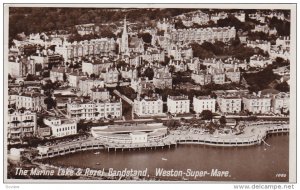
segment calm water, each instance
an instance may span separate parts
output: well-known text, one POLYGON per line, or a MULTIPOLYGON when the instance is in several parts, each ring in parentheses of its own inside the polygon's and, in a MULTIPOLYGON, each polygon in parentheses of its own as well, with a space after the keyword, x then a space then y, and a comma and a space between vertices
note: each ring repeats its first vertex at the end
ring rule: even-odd
MULTIPOLYGON (((48 160, 49 163, 59 166, 71 166, 84 168, 88 167, 96 169, 109 168, 113 168, 119 170, 126 168, 131 169, 138 169, 143 170, 148 167, 148 173, 151 177, 155 175, 156 168, 163 168, 170 171, 171 169, 185 171, 188 169, 197 170, 206 170, 210 172, 212 169, 227 170, 230 172, 230 177, 214 177, 208 176, 194 179, 194 178, 184 177, 190 180, 208 181, 288 181, 289 141, 289 135, 277 135, 269 136, 266 141, 271 147, 264 144, 250 147, 231 148, 213 147, 198 145, 180 145, 176 148, 167 149, 151 150, 107 152, 101 149, 100 154, 94 154, 96 151, 81 152, 54 158, 48 160), (275 174, 286 174, 286 178, 278 178, 275 174), (168 160, 161 160, 165 158, 168 160)), ((176 177, 169 178, 161 177, 162 180, 182 180, 182 178, 176 177)))

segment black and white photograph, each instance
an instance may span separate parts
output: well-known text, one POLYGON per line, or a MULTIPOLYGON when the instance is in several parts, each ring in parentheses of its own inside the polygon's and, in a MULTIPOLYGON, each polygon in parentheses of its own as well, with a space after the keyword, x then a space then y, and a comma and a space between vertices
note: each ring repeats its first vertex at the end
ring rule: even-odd
POLYGON ((242 4, 238 5, 224 4, 116 4, 112 5, 106 4, 4 4, 4 55, 4 83, 4 118, 3 122, 4 150, 4 182, 84 182, 141 182, 145 183, 184 182, 231 182, 296 182, 296 167, 296 4, 242 4))

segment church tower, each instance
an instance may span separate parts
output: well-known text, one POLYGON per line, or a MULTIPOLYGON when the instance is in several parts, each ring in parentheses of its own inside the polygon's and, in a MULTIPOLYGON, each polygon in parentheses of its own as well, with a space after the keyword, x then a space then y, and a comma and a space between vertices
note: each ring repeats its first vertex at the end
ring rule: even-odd
POLYGON ((124 26, 122 35, 121 42, 120 52, 123 54, 129 54, 128 40, 127 25, 126 21, 126 17, 125 16, 124 22, 124 26))

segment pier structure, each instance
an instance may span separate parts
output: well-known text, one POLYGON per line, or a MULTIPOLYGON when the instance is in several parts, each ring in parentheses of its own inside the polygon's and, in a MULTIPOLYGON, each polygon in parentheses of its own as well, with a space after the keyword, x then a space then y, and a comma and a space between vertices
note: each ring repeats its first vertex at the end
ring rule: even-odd
POLYGON ((196 134, 189 132, 184 133, 163 135, 158 138, 153 139, 149 138, 146 142, 138 142, 134 143, 130 141, 122 136, 113 136, 112 134, 113 138, 102 138, 101 135, 96 138, 92 138, 84 141, 79 141, 56 145, 50 146, 38 147, 39 153, 37 157, 40 159, 53 157, 81 151, 100 149, 108 151, 141 150, 152 150, 175 147, 179 144, 198 144, 211 146, 232 147, 237 147, 257 145, 262 143, 267 136, 269 134, 288 133, 290 128, 289 127, 289 123, 285 122, 257 122, 255 123, 248 123, 245 128, 243 133, 239 135, 233 134, 220 134, 216 135, 210 134, 196 134))

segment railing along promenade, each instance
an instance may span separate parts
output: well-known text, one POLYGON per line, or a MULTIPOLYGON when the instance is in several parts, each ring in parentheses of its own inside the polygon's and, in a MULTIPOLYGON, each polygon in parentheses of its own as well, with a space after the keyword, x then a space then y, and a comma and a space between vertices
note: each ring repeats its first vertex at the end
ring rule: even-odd
POLYGON ((44 147, 48 150, 42 153, 40 152, 37 158, 46 158, 58 156, 76 152, 81 151, 100 149, 104 149, 108 151, 127 150, 137 150, 148 149, 169 148, 172 146, 177 146, 177 144, 199 144, 213 146, 233 147, 242 146, 248 146, 260 144, 264 141, 268 134, 277 133, 284 133, 289 132, 289 123, 283 122, 277 121, 279 122, 262 122, 248 123, 244 130, 244 132, 238 135, 232 134, 195 134, 186 130, 176 134, 172 133, 165 137, 158 140, 149 141, 144 143, 122 143, 118 141, 109 140, 104 138, 96 139, 91 139, 60 144, 44 147))

